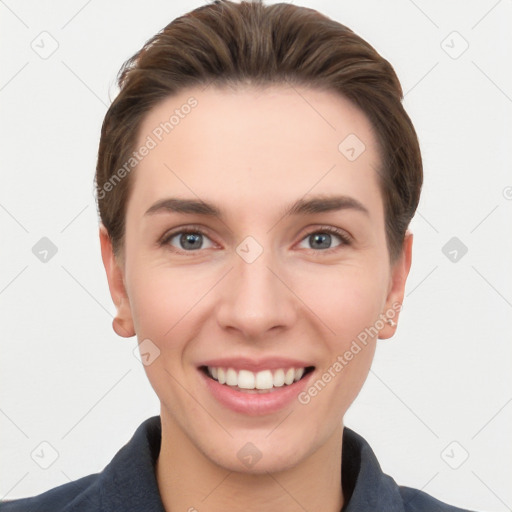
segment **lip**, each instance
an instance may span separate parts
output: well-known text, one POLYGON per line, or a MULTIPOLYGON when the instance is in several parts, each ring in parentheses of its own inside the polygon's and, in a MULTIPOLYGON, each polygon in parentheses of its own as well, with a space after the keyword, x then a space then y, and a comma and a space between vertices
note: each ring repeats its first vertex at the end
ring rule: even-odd
MULTIPOLYGON (((285 385, 265 393, 250 393, 238 391, 220 383, 209 377, 203 370, 197 369, 209 393, 223 406, 235 412, 251 416, 258 416, 271 414, 281 410, 288 406, 295 401, 298 395, 307 387, 310 380, 315 373, 315 370, 308 373, 298 381, 290 385, 285 385)), ((217 360, 215 364, 208 365, 210 366, 217 366, 217 360)), ((277 366, 277 368, 282 368, 282 366, 277 366)), ((267 365, 265 368, 270 369, 267 365)))
POLYGON ((223 358, 205 361, 199 364, 198 368, 204 366, 228 368, 232 368, 237 371, 244 370, 248 370, 254 372, 262 371, 267 369, 274 370, 282 368, 283 369, 287 369, 293 367, 297 369, 300 368, 305 368, 311 366, 315 366, 311 362, 301 361, 299 360, 279 357, 267 358, 261 359, 237 358, 223 358))

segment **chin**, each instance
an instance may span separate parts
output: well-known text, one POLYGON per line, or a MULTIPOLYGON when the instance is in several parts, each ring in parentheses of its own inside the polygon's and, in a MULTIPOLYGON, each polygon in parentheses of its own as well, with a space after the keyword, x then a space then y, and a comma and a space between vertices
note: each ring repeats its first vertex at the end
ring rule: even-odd
POLYGON ((215 444, 207 442, 204 446, 205 440, 201 440, 203 454, 216 465, 232 472, 255 475, 282 472, 293 468, 306 459, 315 449, 312 443, 312 437, 306 435, 306 431, 300 437, 295 429, 295 435, 282 433, 280 437, 287 442, 277 442, 267 430, 257 435, 244 433, 236 435, 214 451, 210 448, 215 444))
POLYGON ((231 453, 227 453, 217 459, 212 461, 217 465, 229 471, 249 475, 265 475, 269 473, 273 474, 283 472, 293 468, 305 457, 305 454, 297 454, 296 449, 289 452, 277 453, 273 450, 274 453, 265 455, 264 453, 261 453, 261 458, 257 459, 257 456, 252 462, 249 460, 245 461, 241 461, 237 455, 234 459, 231 453))

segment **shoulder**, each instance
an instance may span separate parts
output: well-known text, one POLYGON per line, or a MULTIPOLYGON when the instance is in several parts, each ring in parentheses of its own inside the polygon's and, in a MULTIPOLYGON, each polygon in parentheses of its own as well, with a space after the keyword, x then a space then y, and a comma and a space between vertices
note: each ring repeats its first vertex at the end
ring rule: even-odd
POLYGON ((159 493, 154 468, 160 448, 161 434, 160 416, 155 416, 148 419, 141 424, 131 438, 115 455, 108 465, 99 473, 92 474, 61 485, 36 496, 0 502, 0 512, 97 512, 101 510, 122 510, 126 512, 164 512, 159 493))
POLYGON ((399 491, 402 498, 404 510, 406 512, 421 512, 425 511, 432 512, 475 512, 456 507, 440 501, 439 500, 424 492, 413 488, 402 486, 398 486, 399 491))
POLYGON ((100 510, 101 505, 99 492, 95 492, 95 488, 98 477, 98 474, 92 474, 76 480, 56 487, 36 496, 4 501, 0 502, 0 512, 64 512, 79 511, 84 512, 100 510))
POLYGON ((383 472, 373 450, 364 438, 345 426, 343 438, 342 461, 342 485, 346 495, 350 498, 342 512, 356 512, 380 510, 386 510, 386 512, 473 512, 447 504, 420 490, 404 486, 398 485, 393 478, 383 472))

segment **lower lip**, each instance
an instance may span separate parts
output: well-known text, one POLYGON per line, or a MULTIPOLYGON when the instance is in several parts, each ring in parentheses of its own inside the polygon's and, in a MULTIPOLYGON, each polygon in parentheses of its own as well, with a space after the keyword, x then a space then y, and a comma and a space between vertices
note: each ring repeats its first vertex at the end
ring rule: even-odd
POLYGON ((228 386, 221 384, 217 381, 209 377, 201 370, 198 370, 205 382, 208 389, 215 398, 219 402, 224 406, 236 412, 251 416, 256 416, 274 413, 284 408, 289 405, 296 399, 298 394, 303 391, 314 372, 313 370, 300 380, 290 385, 285 385, 265 393, 250 393, 239 391, 228 386))

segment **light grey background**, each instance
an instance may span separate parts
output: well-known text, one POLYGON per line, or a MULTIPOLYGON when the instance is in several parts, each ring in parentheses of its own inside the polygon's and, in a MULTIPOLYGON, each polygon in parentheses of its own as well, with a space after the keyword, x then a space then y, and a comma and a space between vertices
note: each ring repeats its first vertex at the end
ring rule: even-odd
MULTIPOLYGON (((512 108, 512 1, 304 0, 296 4, 313 7, 351 27, 393 64, 405 91, 405 104, 419 134, 425 164, 425 183, 421 204, 411 227, 415 235, 413 263, 398 331, 393 339, 379 342, 375 363, 363 391, 347 415, 346 423, 368 439, 385 470, 400 484, 420 488, 442 500, 472 509, 494 511, 512 510, 512 423, 511 264, 512 176, 511 172, 512 108), (459 240, 443 249, 452 236, 459 240), (468 248, 463 256, 461 242, 468 248)), ((1 400, 0 409, 0 498, 13 498, 35 494, 102 469, 145 418, 159 413, 159 403, 134 352, 137 340, 118 338, 111 329, 113 307, 100 257, 93 179, 101 123, 107 107, 117 92, 114 80, 120 65, 173 18, 200 5, 202 1, 114 1, 82 0, 48 2, 0 0, 0 114, 1 122, 0 255, 1 400), (58 250, 45 264, 31 250, 43 237, 49 238, 58 250)))

